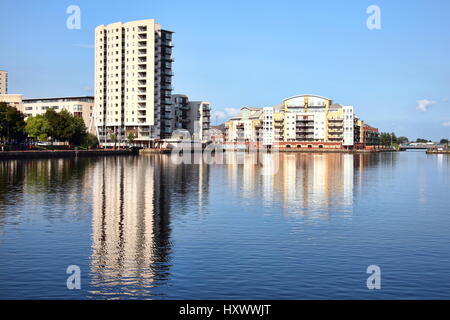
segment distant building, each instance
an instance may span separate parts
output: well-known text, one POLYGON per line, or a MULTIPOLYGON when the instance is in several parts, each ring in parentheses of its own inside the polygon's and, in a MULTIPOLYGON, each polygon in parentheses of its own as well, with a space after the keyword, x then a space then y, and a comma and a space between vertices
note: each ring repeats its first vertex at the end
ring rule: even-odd
POLYGON ((146 146, 171 132, 171 117, 173 113, 171 102, 172 80, 172 31, 165 30, 152 19, 123 23, 119 22, 107 25, 101 25, 95 28, 95 120, 100 141, 107 141, 113 132, 120 140, 125 140, 131 132, 135 135, 135 143, 146 146))
POLYGON ((241 142, 254 142, 262 146, 269 147, 300 148, 335 148, 356 149, 363 148, 367 145, 378 145, 378 129, 366 125, 356 117, 353 106, 343 106, 339 104, 335 104, 329 99, 314 95, 298 95, 284 100, 281 104, 271 107, 260 108, 246 107, 241 108, 241 114, 230 119, 225 125, 225 139, 228 143, 241 142))
POLYGON ((8 72, 4 70, 0 70, 0 95, 7 94, 8 94, 8 72))
MULTIPOLYGON (((172 121, 170 127, 170 134, 175 130, 185 129, 189 132, 192 139, 197 140, 203 140, 206 138, 205 134, 210 128, 211 107, 209 102, 203 101, 189 101, 188 96, 179 94, 172 95, 172 121)), ((164 138, 170 138, 169 134, 164 136, 164 138)))
POLYGON ((4 102, 11 106, 16 108, 17 109, 22 112, 23 108, 22 99, 23 95, 21 94, 0 94, 0 102, 4 102))
POLYGON ((93 123, 93 119, 94 97, 90 96, 85 96, 81 97, 67 97, 45 98, 27 99, 23 99, 23 105, 21 110, 25 115, 27 117, 45 114, 48 109, 52 109, 58 112, 66 110, 75 116, 83 118, 85 125, 89 132, 95 134, 95 128, 93 123))

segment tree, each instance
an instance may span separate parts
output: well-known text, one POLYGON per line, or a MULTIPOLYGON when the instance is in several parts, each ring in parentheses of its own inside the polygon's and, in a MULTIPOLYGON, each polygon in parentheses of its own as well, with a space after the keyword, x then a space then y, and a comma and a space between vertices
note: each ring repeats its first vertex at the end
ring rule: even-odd
POLYGON ((82 118, 77 116, 73 116, 71 113, 64 109, 58 113, 52 109, 48 109, 44 115, 44 116, 47 121, 49 126, 48 135, 52 137, 52 141, 54 140, 63 141, 67 141, 74 145, 80 145, 82 142, 86 134, 86 128, 84 122, 82 118))
POLYGON ((89 133, 83 137, 83 140, 81 146, 87 149, 90 149, 95 148, 99 145, 99 141, 97 137, 97 136, 94 135, 89 133))
POLYGON ((444 138, 445 139, 441 139, 440 142, 440 144, 448 145, 449 144, 449 140, 444 138))
POLYGON ((132 144, 134 142, 135 138, 135 137, 134 133, 129 133, 127 137, 129 144, 132 144))
POLYGON ((26 138, 25 129, 24 115, 14 107, 9 106, 7 103, 1 102, 0 105, 0 137, 4 140, 12 141, 10 140, 20 141, 26 138))
POLYGON ((116 134, 114 133, 113 132, 110 136, 111 141, 114 143, 114 149, 116 149, 116 143, 118 142, 118 138, 116 134))
POLYGON ((423 143, 432 142, 426 139, 421 138, 417 138, 416 141, 416 143, 423 143))
MULTIPOLYGON (((69 141, 71 144, 73 139, 76 139, 78 133, 77 130, 81 128, 79 128, 79 124, 75 117, 70 113, 64 109, 58 113, 59 117, 57 124, 57 139, 61 141, 69 141)), ((82 125, 84 128, 84 123, 82 125)), ((80 142, 78 140, 78 145, 80 142)))
POLYGON ((47 141, 50 131, 50 126, 48 121, 45 116, 41 115, 38 115, 33 117, 29 117, 26 122, 25 131, 27 132, 28 136, 32 137, 39 141, 47 141))
POLYGON ((409 143, 409 139, 406 137, 402 136, 397 139, 399 144, 405 144, 409 143))
POLYGON ((84 120, 80 117, 78 117, 70 115, 71 127, 70 138, 68 139, 71 144, 77 145, 81 145, 83 141, 83 139, 87 136, 86 129, 84 122, 84 120))
POLYGON ((397 138, 396 134, 392 132, 393 133, 389 133, 383 132, 380 135, 380 144, 384 146, 394 146, 397 148, 399 144, 404 143, 404 141, 408 142, 408 138, 404 137, 397 138))

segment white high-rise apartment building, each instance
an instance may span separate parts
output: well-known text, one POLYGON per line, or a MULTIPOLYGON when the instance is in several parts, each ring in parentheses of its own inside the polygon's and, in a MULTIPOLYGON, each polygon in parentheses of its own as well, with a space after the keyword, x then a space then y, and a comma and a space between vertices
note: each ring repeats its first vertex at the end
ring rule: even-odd
POLYGON ((263 145, 266 146, 271 146, 274 142, 273 118, 274 110, 274 109, 270 107, 266 107, 264 108, 263 109, 263 123, 262 127, 263 131, 263 145))
POLYGON ((119 141, 125 140, 130 133, 134 134, 136 143, 149 146, 153 140, 163 138, 170 132, 171 119, 173 113, 171 105, 172 75, 172 32, 162 29, 160 24, 156 23, 153 19, 123 23, 119 22, 107 25, 98 26, 95 30, 95 121, 100 142, 111 141, 111 135, 115 134, 119 141))
POLYGON ((344 106, 343 109, 344 118, 343 121, 344 130, 343 143, 344 146, 353 146, 354 144, 354 110, 353 106, 344 106))
POLYGON ((0 70, 0 94, 7 94, 8 92, 8 75, 7 71, 4 70, 0 70))

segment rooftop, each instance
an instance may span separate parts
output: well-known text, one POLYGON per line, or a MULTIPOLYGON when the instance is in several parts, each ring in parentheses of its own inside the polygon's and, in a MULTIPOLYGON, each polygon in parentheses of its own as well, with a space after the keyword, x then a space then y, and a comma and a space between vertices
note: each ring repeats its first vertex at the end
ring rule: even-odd
POLYGON ((36 103, 55 102, 68 102, 73 101, 90 102, 94 102, 94 97, 92 96, 78 96, 76 97, 63 97, 43 98, 23 99, 24 104, 25 103, 36 103))

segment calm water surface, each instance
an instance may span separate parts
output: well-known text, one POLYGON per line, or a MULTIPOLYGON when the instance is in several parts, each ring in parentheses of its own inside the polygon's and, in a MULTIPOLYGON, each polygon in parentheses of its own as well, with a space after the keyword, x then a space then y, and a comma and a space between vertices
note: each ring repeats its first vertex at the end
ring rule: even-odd
MULTIPOLYGON (((207 165, 175 165, 167 155, 13 161, 0 161, 0 299, 115 299, 119 298, 176 299, 330 299, 450 298, 450 158, 445 155, 426 155, 423 151, 366 155, 330 154, 281 154, 274 176, 267 173, 246 154, 243 164, 207 165), (374 264, 380 266, 382 273, 382 290, 370 292, 366 286, 366 268, 374 264), (81 269, 81 290, 67 290, 66 267, 77 264, 81 269)), ((228 158, 239 157, 230 152, 228 158)))

